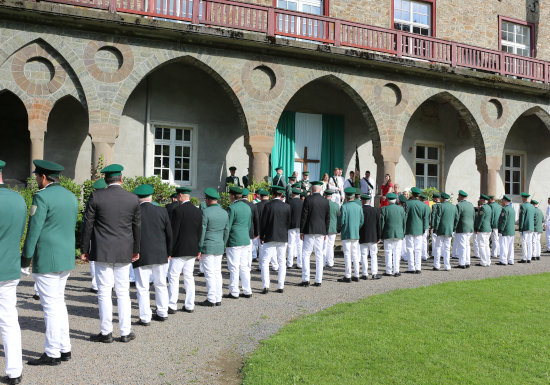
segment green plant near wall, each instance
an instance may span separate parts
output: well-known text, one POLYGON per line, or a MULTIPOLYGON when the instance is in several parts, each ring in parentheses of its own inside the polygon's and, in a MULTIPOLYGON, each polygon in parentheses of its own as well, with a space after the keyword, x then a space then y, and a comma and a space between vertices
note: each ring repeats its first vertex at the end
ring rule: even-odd
POLYGON ((175 191, 175 187, 171 185, 167 182, 163 182, 159 176, 154 176, 148 177, 139 176, 135 177, 123 177, 123 181, 122 186, 125 190, 132 192, 137 187, 142 184, 148 184, 152 185, 154 189, 153 200, 162 204, 166 204, 170 202, 170 197, 175 191))

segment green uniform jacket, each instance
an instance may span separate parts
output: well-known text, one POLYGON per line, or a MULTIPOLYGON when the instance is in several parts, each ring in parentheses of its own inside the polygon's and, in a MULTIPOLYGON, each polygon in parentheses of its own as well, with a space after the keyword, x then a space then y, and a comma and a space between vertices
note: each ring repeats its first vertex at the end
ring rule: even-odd
POLYGON ((33 273, 45 273, 66 271, 74 269, 75 263, 75 228, 78 210, 78 202, 74 194, 63 187, 58 183, 52 183, 36 193, 33 198, 25 243, 22 253, 22 266, 26 267, 30 265, 31 259, 33 263, 33 273))
POLYGON ((341 213, 340 211, 340 207, 337 203, 330 200, 329 199, 330 217, 330 222, 329 227, 328 234, 335 234, 338 232, 338 228, 339 218, 341 213))
POLYGON ((308 178, 308 180, 301 180, 299 183, 301 184, 301 188, 306 191, 309 192, 310 192, 311 188, 311 183, 308 178))
POLYGON ((534 226, 534 231, 542 234, 543 230, 544 215, 543 213, 538 207, 535 207, 534 226))
POLYGON ((224 240, 227 247, 245 246, 250 244, 250 229, 252 225, 252 213, 250 208, 244 201, 240 200, 230 205, 228 209, 229 215, 229 230, 225 235, 224 240))
MULTIPOLYGON (((229 217, 227 212, 217 204, 213 204, 204 209, 203 211, 202 232, 199 244, 199 249, 202 254, 209 255, 221 255, 224 253, 225 245, 224 239, 229 231, 229 217)), ((247 234, 248 241, 249 243, 248 232, 247 234)))
POLYGON ((533 205, 529 202, 525 202, 520 206, 519 219, 519 232, 528 231, 534 231, 534 223, 535 209, 533 205))
POLYGON ((515 211, 512 205, 513 204, 509 204, 503 208, 500 215, 498 229, 500 235, 504 236, 515 236, 515 211))
POLYGON ((430 221, 429 225, 434 229, 436 228, 435 223, 436 218, 437 218, 439 206, 442 204, 438 202, 433 205, 432 204, 431 210, 430 221))
POLYGON ((21 256, 19 247, 21 238, 24 232, 26 222, 27 208, 23 197, 18 193, 8 189, 6 185, 0 183, 0 277, 0 281, 5 281, 19 279, 21 275, 21 256))
POLYGON ((273 177, 272 183, 273 185, 285 187, 286 190, 287 183, 284 176, 277 174, 273 177))
POLYGON ((436 210, 436 215, 434 219, 433 227, 436 235, 441 236, 451 236, 454 230, 454 226, 457 213, 457 211, 454 205, 448 202, 443 202, 445 203, 438 204, 436 210))
POLYGON ((406 214, 403 207, 390 203, 389 205, 382 208, 381 215, 381 219, 382 239, 404 239, 404 232, 406 225, 406 214))
POLYGON ((360 199, 359 198, 355 198, 353 202, 357 204, 358 206, 362 207, 362 203, 360 199))
POLYGON ((491 228, 494 229, 498 229, 499 220, 502 209, 501 205, 495 202, 492 202, 492 203, 488 205, 490 206, 492 213, 491 224, 491 228))
POLYGON ((406 218, 406 223, 405 234, 415 236, 422 235, 428 227, 429 223, 429 206, 422 202, 416 199, 413 199, 406 202, 405 208, 406 218))
POLYGON ((473 206, 469 201, 463 200, 456 205, 457 213, 455 220, 455 233, 474 233, 474 223, 475 211, 473 206))
POLYGON ((346 203, 342 206, 340 218, 341 228, 341 240, 359 240, 360 238, 359 231, 364 222, 364 217, 362 207, 358 205, 352 201, 346 203))
POLYGON ((484 205, 480 207, 475 217, 474 228, 476 232, 486 233, 490 233, 492 230, 491 224, 492 216, 492 212, 491 208, 488 204, 484 204, 484 205))

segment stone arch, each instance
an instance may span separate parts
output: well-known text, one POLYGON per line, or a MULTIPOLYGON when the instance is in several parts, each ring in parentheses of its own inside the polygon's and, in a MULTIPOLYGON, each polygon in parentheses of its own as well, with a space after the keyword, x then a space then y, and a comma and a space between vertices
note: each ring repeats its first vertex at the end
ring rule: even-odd
POLYGON ((519 119, 522 116, 529 116, 533 115, 539 118, 540 120, 545 126, 549 131, 550 129, 550 113, 541 107, 539 106, 534 106, 525 111, 518 116, 515 120, 519 119))

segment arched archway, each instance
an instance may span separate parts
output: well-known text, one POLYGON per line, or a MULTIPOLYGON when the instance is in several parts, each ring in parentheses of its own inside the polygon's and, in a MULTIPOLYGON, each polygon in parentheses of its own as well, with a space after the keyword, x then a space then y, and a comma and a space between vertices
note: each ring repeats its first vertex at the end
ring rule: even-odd
POLYGON ((3 178, 5 183, 10 184, 24 184, 29 175, 30 163, 30 135, 28 129, 28 115, 24 104, 17 96, 10 91, 4 90, 0 92, 0 123, 0 158, 6 162, 7 166, 3 171, 3 178))
POLYGON ((486 157, 484 141, 479 127, 474 117, 465 105, 456 97, 448 92, 442 92, 432 96, 423 102, 412 115, 405 130, 402 143, 402 154, 396 172, 401 189, 409 189, 415 186, 422 188, 434 187, 441 191, 455 193, 460 189, 477 193, 482 188, 480 171, 486 166, 485 162, 486 157))
POLYGON ((224 188, 229 166, 237 166, 237 176, 246 175, 249 161, 245 140, 248 131, 242 108, 234 93, 224 80, 205 64, 192 57, 184 57, 164 64, 156 68, 141 80, 127 100, 120 121, 119 135, 116 140, 114 159, 125 166, 127 175, 158 175, 174 184, 189 185, 198 191, 210 186, 224 188))

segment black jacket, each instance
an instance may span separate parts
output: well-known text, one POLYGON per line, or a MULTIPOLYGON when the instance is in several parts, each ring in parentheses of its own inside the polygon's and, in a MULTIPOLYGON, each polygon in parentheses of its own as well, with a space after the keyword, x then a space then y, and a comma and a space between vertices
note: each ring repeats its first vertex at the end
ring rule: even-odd
POLYGON ((165 206, 166 209, 168 213, 170 219, 172 219, 173 211, 181 204, 177 201, 175 202, 173 202, 165 206))
POLYGON ((381 237, 381 232, 380 213, 379 209, 372 207, 369 205, 362 205, 364 220, 363 226, 361 227, 359 232, 360 236, 360 244, 377 242, 381 237))
POLYGON ((288 229, 290 228, 291 216, 291 210, 290 206, 286 204, 279 199, 273 199, 270 203, 266 204, 262 214, 261 234, 260 239, 265 242, 288 242, 288 229))
POLYGON ((318 193, 314 193, 313 195, 307 196, 303 204, 300 225, 300 233, 305 234, 327 235, 330 223, 330 209, 328 200, 318 193))
POLYGON ((91 193, 84 216, 84 225, 81 237, 80 247, 82 253, 90 253, 90 260, 99 262, 118 263, 131 263, 132 254, 140 252, 141 216, 138 197, 115 184, 101 190, 97 190, 91 193))
POLYGON ((203 214, 201 210, 188 201, 178 206, 173 212, 172 220, 171 220, 173 236, 173 243, 171 255, 173 257, 191 256, 196 257, 199 251, 199 244, 202 233, 202 222, 203 214))
POLYGON ((270 204, 270 200, 261 200, 260 202, 256 204, 256 208, 257 208, 260 227, 259 233, 261 233, 262 214, 265 207, 269 202, 270 204))
POLYGON ((241 199, 250 207, 252 214, 252 226, 250 229, 250 239, 253 239, 259 236, 259 226, 260 228, 259 220, 259 216, 258 209, 254 203, 248 201, 248 199, 241 199))
POLYGON ((168 257, 171 250, 172 238, 172 229, 167 211, 161 207, 156 206, 148 202, 140 203, 141 217, 141 235, 140 258, 132 264, 134 268, 158 264, 163 264, 168 262, 168 257))
POLYGON ((291 212, 291 220, 290 229, 295 229, 300 227, 300 223, 302 210, 303 206, 303 201, 298 196, 297 198, 293 198, 288 201, 289 206, 290 204, 291 212))

